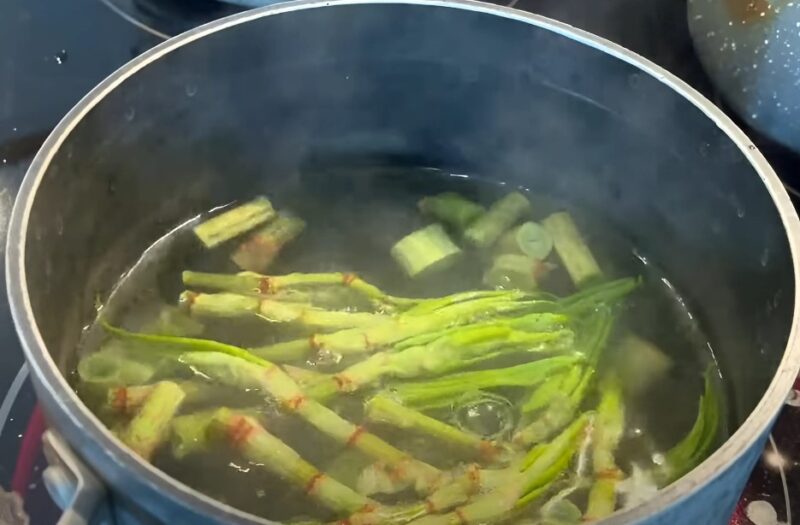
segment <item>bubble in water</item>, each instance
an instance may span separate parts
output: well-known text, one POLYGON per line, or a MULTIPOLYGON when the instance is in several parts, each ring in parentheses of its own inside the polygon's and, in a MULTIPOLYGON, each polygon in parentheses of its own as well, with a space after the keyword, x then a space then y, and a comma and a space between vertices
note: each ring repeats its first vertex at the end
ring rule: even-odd
POLYGON ((455 419, 459 428, 486 438, 496 438, 507 434, 511 429, 514 423, 512 403, 499 395, 482 395, 481 397, 471 399, 455 407, 455 419))
POLYGON ((745 213, 744 209, 740 208, 737 208, 737 217, 739 218, 743 218, 745 217, 745 213))
POLYGON ((194 84, 187 84, 185 88, 185 92, 188 97, 192 97, 196 95, 198 91, 198 86, 194 84))
POLYGON ((61 50, 57 52, 54 56, 56 63, 60 65, 66 62, 68 58, 68 55, 66 50, 62 49, 61 50))
POLYGON ((129 122, 133 120, 135 117, 136 113, 135 108, 131 107, 125 111, 124 116, 125 120, 129 121, 129 122))
POLYGON ((320 350, 317 354, 315 359, 309 363, 318 366, 329 366, 338 364, 342 360, 343 356, 339 353, 326 350, 320 350))

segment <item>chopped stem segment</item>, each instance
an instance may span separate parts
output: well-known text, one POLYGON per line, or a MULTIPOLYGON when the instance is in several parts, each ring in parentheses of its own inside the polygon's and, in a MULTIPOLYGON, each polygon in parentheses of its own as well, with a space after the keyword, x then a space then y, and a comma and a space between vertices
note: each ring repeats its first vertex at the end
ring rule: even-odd
POLYGON ((391 249, 391 254, 409 277, 414 278, 420 277, 448 269, 457 261, 461 254, 461 250, 452 241, 444 230, 441 225, 433 224, 412 233, 398 241, 391 249))
POLYGON ((451 192, 447 192, 434 196, 424 197, 418 203, 419 210, 424 214, 451 227, 458 232, 462 231, 466 228, 479 217, 485 213, 485 207, 467 199, 458 193, 451 192))
POLYGON ((286 244, 290 242, 300 235, 305 228, 305 222, 301 219, 286 213, 281 213, 264 227, 253 232, 239 246, 231 256, 231 260, 241 269, 256 272, 263 272, 270 266, 286 244))
POLYGON ((493 203, 487 212, 475 220, 466 230, 464 236, 469 243, 478 248, 487 248, 496 242, 501 235, 529 212, 530 204, 527 198, 519 192, 513 192, 493 203))
POLYGON ((171 421, 182 403, 185 395, 182 389, 175 382, 163 381, 156 386, 144 402, 141 408, 128 425, 122 432, 120 436, 123 442, 144 459, 149 460, 156 449, 166 439, 171 421))
POLYGON ((544 227, 550 234, 556 251, 576 287, 581 287, 593 280, 602 277, 602 272, 591 251, 582 236, 570 214, 566 212, 559 212, 551 215, 542 221, 544 227))
POLYGON ((259 197, 249 202, 235 207, 205 221, 193 228, 194 233, 207 248, 212 248, 224 242, 240 235, 273 218, 275 212, 269 200, 264 197, 259 197))

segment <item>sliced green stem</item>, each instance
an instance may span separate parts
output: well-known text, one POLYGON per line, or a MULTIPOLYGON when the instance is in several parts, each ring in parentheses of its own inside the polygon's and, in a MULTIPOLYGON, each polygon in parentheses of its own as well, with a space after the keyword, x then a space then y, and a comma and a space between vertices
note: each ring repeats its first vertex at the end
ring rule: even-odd
POLYGON ((544 219, 543 225, 552 238, 554 247, 572 280, 576 287, 581 287, 592 281, 602 277, 602 272, 590 249, 581 235, 571 215, 566 212, 557 212, 544 219))
POLYGON ((250 202, 237 206, 205 221, 193 228, 195 234, 207 248, 212 248, 224 242, 240 235, 275 217, 275 212, 269 200, 264 197, 258 197, 250 202))
POLYGON ((424 214, 455 229, 457 232, 461 232, 479 217, 485 213, 484 207, 454 192, 447 192, 435 196, 425 197, 418 202, 418 208, 424 214))
POLYGON ((144 401, 141 408, 128 425, 121 433, 120 437, 124 443, 144 459, 149 460, 155 451, 166 439, 171 421, 180 407, 185 395, 182 389, 174 382, 165 381, 158 384, 144 401))
POLYGON ((441 225, 433 224, 412 233, 398 241, 391 249, 391 255, 397 262, 409 277, 414 278, 425 276, 448 269, 457 261, 461 254, 461 250, 452 241, 444 230, 441 225))
POLYGON ((530 203, 524 195, 518 192, 509 194, 492 204, 488 211, 473 222, 466 230, 464 236, 469 243, 478 248, 487 248, 496 242, 501 235, 530 211, 530 203))
POLYGON ((231 260, 240 268, 247 271, 262 272, 266 270, 286 245, 302 233, 305 227, 305 222, 301 219, 286 213, 280 213, 276 218, 263 227, 250 234, 239 246, 231 256, 231 260))

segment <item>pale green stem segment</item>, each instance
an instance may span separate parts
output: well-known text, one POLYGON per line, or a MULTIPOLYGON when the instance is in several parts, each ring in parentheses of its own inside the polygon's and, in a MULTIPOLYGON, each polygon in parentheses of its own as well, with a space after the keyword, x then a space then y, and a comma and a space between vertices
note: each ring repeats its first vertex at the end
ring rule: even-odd
POLYGON ((502 234, 525 216, 530 210, 530 203, 524 195, 518 192, 509 194, 492 204, 487 212, 472 222, 465 232, 464 237, 469 243, 478 248, 487 248, 494 244, 502 234))
POLYGON ((424 214, 440 222, 449 226, 458 232, 462 232, 466 228, 479 217, 485 213, 485 208, 474 202, 469 200, 457 193, 451 192, 447 192, 438 195, 425 197, 418 202, 418 208, 424 214))
POLYGON ((414 232, 399 240, 391 249, 391 255, 409 277, 417 278, 443 271, 453 266, 461 256, 461 250, 449 237, 440 224, 433 224, 414 232))
POLYGON ((555 250, 576 287, 582 287, 588 283, 602 277, 601 269, 588 246, 582 236, 570 214, 566 212, 559 212, 551 215, 541 222, 551 236, 555 250))
POLYGON ((182 389, 174 382, 164 381, 156 386, 144 402, 141 408, 120 435, 121 440, 135 452, 143 458, 149 460, 157 448, 166 440, 171 422, 180 407, 185 395, 182 389))
POLYGON ((264 197, 258 197, 250 202, 237 206, 205 221, 193 228, 194 233, 207 248, 212 248, 224 242, 240 235, 266 222, 275 216, 275 212, 269 200, 264 197))
POLYGON ((709 366, 705 373, 705 388, 704 393, 699 402, 699 408, 697 417, 690 431, 684 438, 665 454, 665 463, 658 473, 659 477, 665 484, 673 481, 686 474, 700 463, 707 457, 717 440, 721 423, 721 416, 722 404, 717 380, 714 376, 715 370, 714 366, 709 366))
POLYGON ((277 217, 266 225, 250 234, 238 247, 231 256, 231 260, 242 270, 257 272, 264 272, 272 263, 286 245, 300 235, 305 228, 305 222, 301 219, 286 213, 279 213, 277 217))

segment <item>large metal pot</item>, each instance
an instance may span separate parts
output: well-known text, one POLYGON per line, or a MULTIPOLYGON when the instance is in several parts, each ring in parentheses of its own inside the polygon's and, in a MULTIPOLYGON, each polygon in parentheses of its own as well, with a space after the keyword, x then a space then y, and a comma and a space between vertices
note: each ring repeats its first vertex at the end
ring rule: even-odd
POLYGON ((311 0, 246 13, 205 26, 166 42, 123 67, 90 93, 51 134, 24 179, 9 228, 7 275, 11 306, 41 402, 51 424, 110 489, 114 508, 166 523, 260 523, 264 521, 214 501, 158 472, 121 445, 80 402, 65 380, 82 327, 94 316, 93 305, 150 243, 191 214, 238 195, 258 177, 274 186, 297 184, 296 170, 302 163, 331 158, 368 158, 474 173, 566 198, 605 215, 649 258, 661 266, 705 327, 726 378, 733 436, 703 464, 644 505, 621 512, 603 523, 724 524, 729 516, 800 365, 797 289, 800 223, 778 179, 757 150, 723 114, 677 78, 618 46, 545 18, 471 1, 326 1, 311 0))

